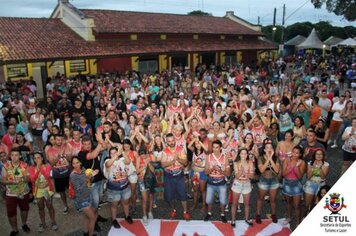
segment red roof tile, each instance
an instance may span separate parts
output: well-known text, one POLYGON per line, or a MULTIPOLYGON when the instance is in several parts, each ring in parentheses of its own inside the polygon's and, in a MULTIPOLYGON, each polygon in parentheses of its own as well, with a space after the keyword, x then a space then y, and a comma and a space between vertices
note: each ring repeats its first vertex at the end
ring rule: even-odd
POLYGON ((98 41, 90 42, 86 41, 69 28, 58 19, 50 19, 16 18, 0 17, 0 61, 7 63, 25 61, 49 61, 63 59, 86 58, 112 57, 126 55, 148 54, 157 53, 192 52, 225 51, 231 50, 262 49, 274 49, 277 47, 265 42, 257 39, 251 40, 247 39, 241 40, 219 40, 203 39, 195 40, 191 39, 171 40, 142 40, 132 41, 128 40, 106 41, 98 41))
POLYGON ((252 40, 199 40, 187 39, 178 41, 174 40, 138 41, 105 41, 97 42, 103 50, 106 55, 114 54, 122 54, 133 55, 137 54, 160 53, 190 52, 206 52, 227 51, 248 50, 252 50, 276 49, 279 47, 258 39, 252 40))
POLYGON ((27 60, 55 58, 69 58, 95 55, 88 43, 58 19, 36 18, 22 18, 0 17, 0 60, 7 61, 23 61, 27 60))
POLYGON ((124 11, 102 10, 81 10, 88 18, 93 18, 95 25, 95 31, 99 33, 173 33, 208 34, 224 34, 247 35, 262 35, 262 33, 251 29, 235 22, 227 18, 221 17, 206 16, 186 15, 159 13, 130 12, 124 11))

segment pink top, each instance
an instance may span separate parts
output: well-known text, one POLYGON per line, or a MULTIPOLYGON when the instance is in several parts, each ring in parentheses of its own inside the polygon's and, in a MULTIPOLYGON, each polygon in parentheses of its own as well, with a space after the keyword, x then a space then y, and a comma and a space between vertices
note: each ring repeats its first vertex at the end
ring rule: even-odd
POLYGON ((289 160, 291 157, 291 152, 286 153, 285 151, 279 151, 279 158, 281 162, 282 160, 282 162, 286 159, 288 158, 289 160))
POLYGON ((290 162, 287 162, 287 175, 284 177, 287 179, 292 180, 296 180, 300 179, 298 178, 296 172, 297 174, 297 169, 298 167, 296 166, 292 168, 290 168, 290 162))

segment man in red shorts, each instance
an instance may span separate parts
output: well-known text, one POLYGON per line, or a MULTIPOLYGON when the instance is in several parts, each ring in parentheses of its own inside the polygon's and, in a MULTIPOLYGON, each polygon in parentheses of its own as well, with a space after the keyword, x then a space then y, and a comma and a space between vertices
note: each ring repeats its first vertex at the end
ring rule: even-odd
POLYGON ((22 228, 24 232, 29 233, 30 229, 27 224, 28 213, 29 209, 29 189, 28 184, 29 180, 29 176, 27 164, 24 162, 20 161, 20 151, 16 149, 12 149, 10 155, 12 161, 5 163, 2 169, 2 182, 6 187, 6 200, 7 214, 9 222, 12 228, 12 233, 11 231, 10 236, 14 236, 19 234, 17 222, 17 206, 19 206, 21 212, 22 228))

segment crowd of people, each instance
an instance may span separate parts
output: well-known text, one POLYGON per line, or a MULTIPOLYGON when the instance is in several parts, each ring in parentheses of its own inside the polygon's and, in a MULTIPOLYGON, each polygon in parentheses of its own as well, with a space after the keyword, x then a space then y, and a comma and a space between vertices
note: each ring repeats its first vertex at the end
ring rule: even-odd
POLYGON ((199 208, 204 215, 200 220, 209 221, 212 217, 214 202, 219 202, 221 221, 235 227, 236 214, 243 208, 245 222, 251 227, 262 222, 261 210, 265 198, 269 197, 271 218, 274 223, 285 216, 283 224, 288 225, 292 218, 297 226, 328 190, 328 175, 330 171, 346 171, 356 158, 356 131, 355 100, 352 90, 346 90, 355 76, 355 65, 344 63, 341 57, 336 65, 329 66, 327 61, 316 61, 312 55, 303 59, 268 61, 256 67, 237 65, 208 66, 200 63, 192 73, 179 66, 159 73, 143 74, 133 71, 122 74, 104 74, 97 76, 77 76, 70 79, 61 74, 47 81, 45 101, 36 99, 37 83, 33 80, 14 82, 9 79, 0 90, 0 142, 1 191, 5 200, 9 222, 12 228, 11 236, 19 234, 16 207, 20 207, 23 232, 31 232, 27 222, 30 201, 35 200, 38 206, 40 221, 38 232, 43 232, 47 229, 45 212, 48 208, 51 230, 58 230, 53 203, 53 196, 58 193, 63 205, 63 215, 71 209, 67 196, 74 200, 75 209, 83 213, 86 236, 101 230, 97 223, 108 220, 98 214, 99 204, 104 196, 111 204, 112 227, 120 228, 117 216, 119 203, 123 208, 125 219, 129 224, 133 223, 132 212, 137 211, 137 199, 140 198, 144 225, 148 225, 156 210, 165 211, 156 207, 156 200, 163 197, 168 204, 167 218, 177 218, 177 209, 181 209, 185 220, 191 220, 190 212, 199 208), (338 148, 342 144, 343 159, 342 170, 333 170, 333 166, 329 166, 326 148, 338 148), (286 204, 287 214, 283 216, 276 213, 276 205, 286 204), (251 191, 258 191, 257 202, 250 202, 251 191), (279 191, 283 194, 286 203, 275 202, 279 191), (256 212, 250 212, 250 204, 256 204, 256 212), (189 207, 187 200, 191 194, 193 201, 189 207), (231 220, 224 214, 231 210, 231 220))

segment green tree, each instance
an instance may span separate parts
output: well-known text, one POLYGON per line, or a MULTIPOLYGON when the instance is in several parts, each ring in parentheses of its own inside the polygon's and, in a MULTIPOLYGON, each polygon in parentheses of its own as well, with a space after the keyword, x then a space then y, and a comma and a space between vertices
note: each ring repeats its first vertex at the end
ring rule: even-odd
POLYGON ((333 28, 334 28, 330 23, 325 21, 322 21, 315 24, 314 25, 315 28, 318 33, 318 35, 321 41, 323 41, 325 40, 332 35, 334 36, 333 33, 333 28))
POLYGON ((192 15, 207 16, 212 16, 212 13, 202 12, 204 11, 198 10, 193 10, 195 11, 188 12, 187 15, 192 15))
POLYGON ((344 16, 348 21, 352 21, 356 20, 356 1, 354 0, 311 0, 311 1, 315 7, 316 8, 320 9, 324 4, 326 5, 326 9, 330 12, 332 12, 339 16, 344 16))
POLYGON ((351 26, 347 26, 343 28, 344 32, 346 35, 344 38, 352 37, 350 38, 352 38, 356 37, 356 27, 351 26))
POLYGON ((269 25, 261 28, 262 32, 266 37, 267 39, 272 40, 277 43, 280 43, 281 39, 281 34, 282 26, 275 26, 276 30, 274 32, 274 37, 273 34, 273 25, 269 25))
POLYGON ((314 26, 312 23, 308 22, 300 22, 293 24, 286 27, 285 34, 286 35, 285 39, 286 41, 298 35, 303 35, 301 36, 307 37, 310 33, 314 27, 314 26))

